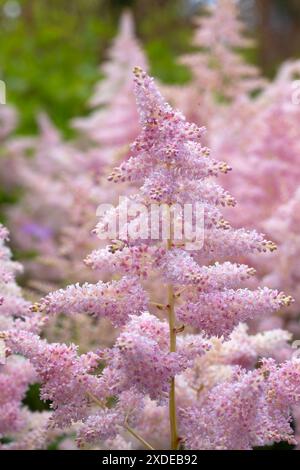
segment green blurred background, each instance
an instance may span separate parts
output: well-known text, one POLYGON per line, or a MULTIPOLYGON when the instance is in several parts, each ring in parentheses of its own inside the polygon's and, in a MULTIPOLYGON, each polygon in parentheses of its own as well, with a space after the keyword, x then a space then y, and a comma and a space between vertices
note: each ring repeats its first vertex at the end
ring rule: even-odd
MULTIPOLYGON (((151 64, 151 72, 162 81, 173 83, 182 83, 190 78, 188 72, 176 63, 176 56, 189 50, 192 33, 192 16, 209 0, 39 0, 0 0, 0 78, 7 83, 7 101, 17 106, 21 115, 20 125, 18 131, 22 133, 31 133, 35 131, 35 114, 42 109, 46 110, 57 125, 68 135, 68 121, 73 117, 86 113, 86 103, 91 93, 93 84, 100 78, 98 66, 105 56, 106 49, 115 34, 120 13, 124 7, 131 7, 135 16, 137 32, 151 64)), ((300 49, 300 0, 241 0, 242 12, 257 41, 257 50, 248 52, 249 60, 258 63, 266 74, 272 75, 281 61, 289 57, 296 57, 300 49)))

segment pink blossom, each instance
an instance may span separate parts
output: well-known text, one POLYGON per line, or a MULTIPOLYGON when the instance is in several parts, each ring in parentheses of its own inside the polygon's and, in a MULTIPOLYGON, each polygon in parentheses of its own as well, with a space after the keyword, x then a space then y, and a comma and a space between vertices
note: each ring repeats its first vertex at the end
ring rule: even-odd
POLYGON ((72 315, 80 313, 92 315, 96 317, 104 316, 110 319, 114 325, 120 325, 125 323, 128 318, 129 314, 139 313, 145 309, 147 305, 147 296, 145 292, 133 277, 124 278, 120 281, 113 281, 110 283, 104 283, 101 281, 94 285, 90 284, 68 286, 65 290, 62 289, 51 293, 46 297, 34 308, 49 314, 53 314, 64 313, 68 315, 72 315))
POLYGON ((178 309, 177 314, 179 319, 184 322, 202 330, 212 335, 216 335, 229 334, 238 323, 265 314, 270 314, 283 306, 289 305, 291 300, 282 294, 264 287, 255 291, 251 291, 247 289, 237 289, 239 290, 226 289, 223 291, 199 294, 197 302, 188 302, 178 309))

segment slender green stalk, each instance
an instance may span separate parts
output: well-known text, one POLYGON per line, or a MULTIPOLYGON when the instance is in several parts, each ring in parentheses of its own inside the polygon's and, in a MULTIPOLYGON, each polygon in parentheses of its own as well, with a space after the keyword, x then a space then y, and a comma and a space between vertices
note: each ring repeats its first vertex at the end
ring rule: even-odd
MULTIPOLYGON (((169 402, 169 417, 170 423, 171 445, 171 449, 176 450, 178 446, 177 422, 176 407, 175 384, 175 378, 172 378, 170 383, 169 402)), ((172 284, 168 284, 168 306, 169 320, 170 342, 170 352, 176 352, 176 337, 175 314, 175 310, 174 289, 172 284)), ((171 249, 172 241, 168 239, 168 249, 171 249)))
POLYGON ((147 448, 151 450, 156 450, 145 440, 135 431, 129 425, 125 423, 124 426, 125 429, 141 443, 147 448))
MULTIPOLYGON (((128 425, 128 416, 126 416, 124 423, 124 428, 141 443, 147 448, 151 450, 156 450, 144 439, 133 429, 128 425)), ((87 396, 96 404, 102 409, 105 409, 105 404, 92 394, 91 392, 87 391, 87 396)))

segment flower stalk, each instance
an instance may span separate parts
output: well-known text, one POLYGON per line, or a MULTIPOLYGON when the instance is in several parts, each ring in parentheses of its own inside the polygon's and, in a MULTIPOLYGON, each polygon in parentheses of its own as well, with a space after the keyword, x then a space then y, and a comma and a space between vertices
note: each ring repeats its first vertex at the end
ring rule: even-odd
MULTIPOLYGON (((178 446, 177 422, 176 407, 175 377, 172 377, 170 382, 169 403, 169 417, 170 423, 171 445, 171 450, 176 450, 178 446)), ((175 325, 176 321, 175 316, 175 306, 174 289, 172 284, 168 284, 168 305, 169 321, 170 343, 170 352, 176 352, 176 330, 175 325)), ((170 250, 172 245, 171 238, 168 242, 168 250, 170 250)))

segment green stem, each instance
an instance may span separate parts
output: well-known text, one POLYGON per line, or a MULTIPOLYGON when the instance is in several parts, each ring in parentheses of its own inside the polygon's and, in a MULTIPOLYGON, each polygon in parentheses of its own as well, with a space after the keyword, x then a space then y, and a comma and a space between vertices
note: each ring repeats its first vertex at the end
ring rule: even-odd
MULTIPOLYGON (((124 428, 141 443, 147 448, 151 450, 156 450, 144 439, 133 429, 128 425, 128 415, 127 415, 124 422, 124 428)), ((86 393, 89 398, 102 409, 105 409, 105 404, 92 394, 91 392, 87 391, 86 393)))
MULTIPOLYGON (((171 449, 176 450, 178 446, 177 422, 176 407, 175 382, 175 378, 173 377, 170 382, 169 403, 169 417, 170 423, 171 445, 171 449)), ((168 288, 168 304, 169 320, 170 342, 170 352, 176 352, 176 339, 175 316, 175 311, 174 290, 173 285, 169 283, 168 288)), ((171 240, 168 240, 168 249, 171 249, 171 240)))
POLYGON ((154 448, 133 429, 127 424, 125 422, 124 428, 133 436, 141 443, 147 448, 151 450, 155 450, 154 448))

